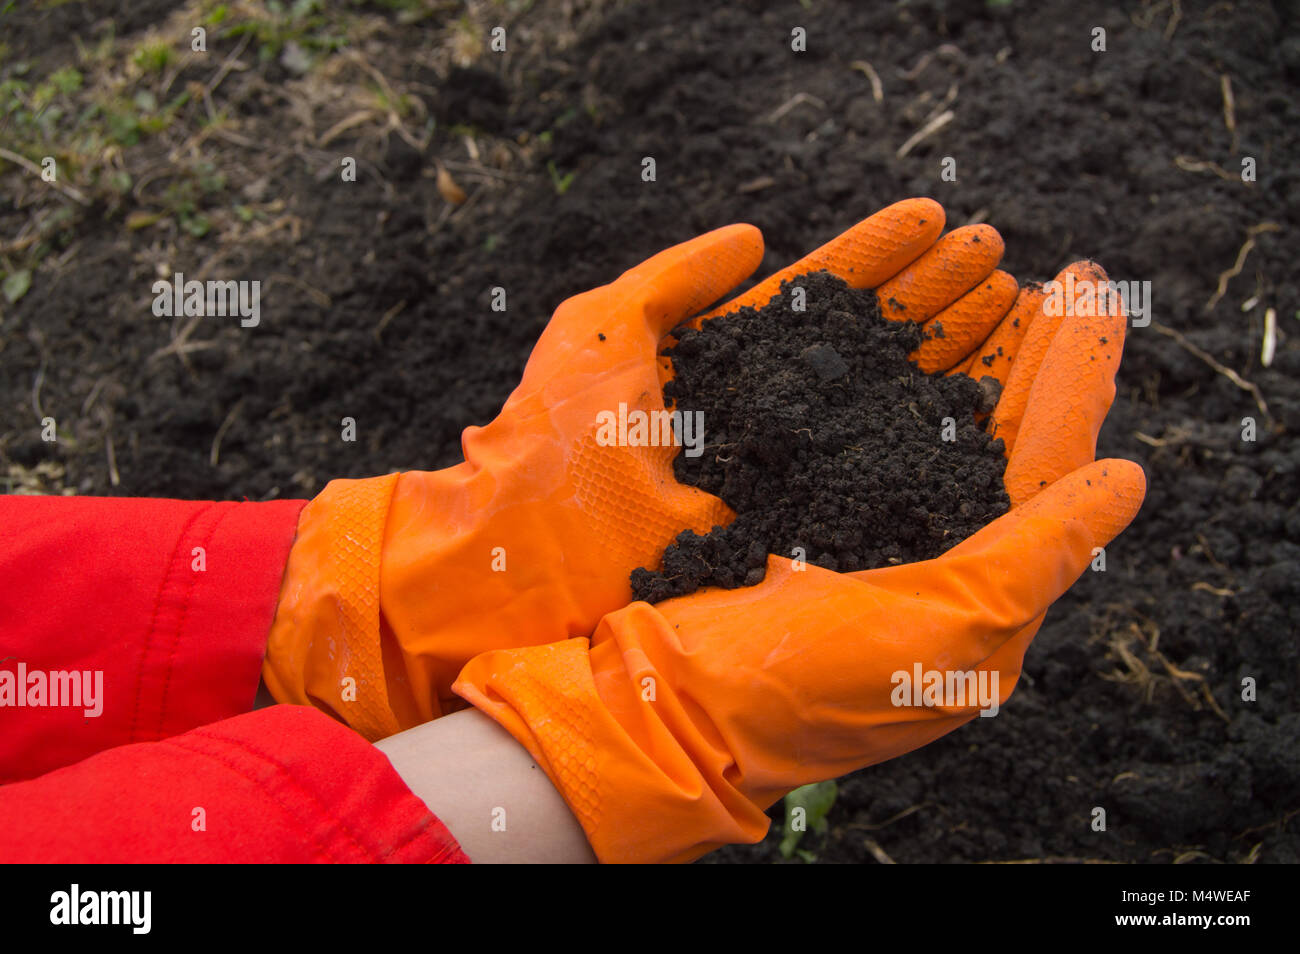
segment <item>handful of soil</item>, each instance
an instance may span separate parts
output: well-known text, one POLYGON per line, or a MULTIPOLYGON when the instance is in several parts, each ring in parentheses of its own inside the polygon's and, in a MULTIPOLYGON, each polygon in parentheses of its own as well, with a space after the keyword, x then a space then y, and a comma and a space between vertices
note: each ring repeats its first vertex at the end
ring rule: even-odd
POLYGON ((1010 509, 1003 483, 1005 464, 1003 441, 991 439, 974 417, 994 404, 993 378, 979 383, 964 375, 924 374, 908 357, 924 340, 920 324, 884 319, 874 291, 853 289, 828 272, 815 272, 782 284, 781 292, 761 309, 747 308, 674 333, 678 343, 664 351, 673 361, 675 378, 665 386, 665 401, 681 413, 703 412, 704 444, 701 456, 676 455, 675 478, 719 497, 737 513, 735 521, 701 536, 687 529, 666 549, 660 569, 639 568, 630 575, 634 598, 653 603, 709 586, 733 588, 761 583, 769 552, 844 573, 935 558, 1010 509), (803 288, 804 311, 794 310, 796 288, 803 288))

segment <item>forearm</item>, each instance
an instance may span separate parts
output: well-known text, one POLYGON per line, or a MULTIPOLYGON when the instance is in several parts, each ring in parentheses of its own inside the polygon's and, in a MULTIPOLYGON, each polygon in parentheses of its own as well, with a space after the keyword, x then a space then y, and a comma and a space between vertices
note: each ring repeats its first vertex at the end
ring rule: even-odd
POLYGON ((530 754, 505 730, 476 710, 468 708, 374 743, 386 755, 406 785, 455 836, 464 852, 476 863, 592 863, 596 860, 582 829, 565 802, 530 754))

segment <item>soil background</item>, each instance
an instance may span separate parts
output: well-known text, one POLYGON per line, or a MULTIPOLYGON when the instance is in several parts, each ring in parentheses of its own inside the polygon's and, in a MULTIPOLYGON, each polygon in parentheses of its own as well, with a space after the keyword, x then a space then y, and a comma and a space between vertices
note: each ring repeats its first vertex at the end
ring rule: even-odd
MULTIPOLYGON (((1148 499, 1134 524, 1052 610, 1028 655, 1021 684, 1004 710, 912 754, 843 779, 826 831, 800 844, 822 862, 1295 862, 1300 859, 1300 658, 1300 473, 1300 291, 1292 257, 1300 214, 1300 5, 1289 2, 1035 2, 781 3, 615 2, 295 4, 236 3, 211 30, 207 58, 180 56, 156 72, 132 52, 157 35, 184 51, 190 31, 216 4, 17 2, 0 19, 0 82, 30 83, 0 114, 0 145, 37 160, 51 135, 82 202, 43 186, 13 162, 0 164, 0 271, 30 273, 30 289, 0 307, 0 490, 255 499, 310 496, 332 478, 454 464, 461 430, 496 414, 554 307, 667 246, 733 221, 757 224, 768 242, 763 272, 782 267, 882 206, 914 194, 937 198, 953 226, 987 220, 1007 241, 1003 266, 1022 281, 1050 279, 1068 261, 1093 257, 1116 279, 1151 282, 1153 324, 1131 329, 1099 455, 1136 459, 1148 472, 1148 499), (263 279, 261 324, 158 319, 150 311, 152 280, 170 273, 263 279), (95 94, 156 117, 181 89, 192 95, 164 117, 75 154, 65 131, 95 94), (86 77, 82 90, 56 94, 64 126, 19 122, 40 80, 73 65, 86 77), (1266 309, 1275 309, 1277 349, 1268 368, 1260 362, 1266 309), (953 117, 900 158, 900 148, 932 116, 953 117), (439 163, 469 197, 453 206, 438 187, 439 163), (57 445, 39 439, 42 415, 60 422, 57 445), (506 25, 507 52, 488 50, 490 29, 506 25), (357 418, 358 442, 338 440, 342 417, 357 418), (340 182, 340 157, 357 159, 357 182, 340 182), (492 287, 508 289, 508 311, 490 309, 492 287), (793 28, 807 29, 807 52, 791 51, 793 28), (1107 809, 1107 832, 1091 830, 1094 806, 1107 809), (656 158, 657 182, 641 180, 644 156, 656 158), (956 182, 940 178, 943 157, 956 159, 956 182), (1241 181, 1244 157, 1256 160, 1256 182, 1241 181), (1091 49, 1096 27, 1105 29, 1106 52, 1091 49)), ((778 861, 779 823, 764 843, 717 852, 707 862, 778 861)))

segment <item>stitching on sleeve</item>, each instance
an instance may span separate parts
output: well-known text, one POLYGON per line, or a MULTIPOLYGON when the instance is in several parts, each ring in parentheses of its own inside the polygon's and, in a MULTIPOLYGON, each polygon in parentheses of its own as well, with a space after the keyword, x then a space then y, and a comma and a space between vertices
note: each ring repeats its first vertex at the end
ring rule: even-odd
MULTIPOLYGON (((157 738, 163 738, 166 713, 170 684, 174 670, 175 657, 181 641, 181 635, 184 630, 195 591, 199 583, 199 574, 192 572, 182 600, 181 613, 173 634, 171 650, 166 661, 164 681, 158 707, 158 721, 157 738)), ((226 518, 239 505, 237 504, 220 509, 217 519, 202 537, 199 544, 206 553, 217 531, 226 518)))
MULTIPOLYGON (((253 755, 272 767, 290 782, 309 799, 319 812, 333 823, 348 839, 359 852, 368 857, 375 857, 378 852, 366 846, 353 829, 345 820, 336 814, 309 788, 301 784, 289 769, 280 760, 240 739, 235 739, 202 729, 190 731, 189 735, 207 739, 216 742, 234 745, 253 755)), ((379 853, 379 857, 386 857, 390 852, 379 853)), ((179 744, 179 737, 169 740, 179 744)))
POLYGON ((142 688, 143 678, 150 649, 156 634, 158 617, 163 595, 172 572, 179 549, 193 525, 211 508, 212 503, 192 513, 178 534, 170 557, 167 563, 154 598, 149 628, 141 651, 136 683, 135 704, 128 737, 131 742, 140 741, 138 734, 143 692, 142 688))
MULTIPOLYGON (((289 817, 305 828, 309 822, 303 815, 276 795, 268 791, 263 781, 255 777, 232 760, 183 741, 186 736, 177 736, 156 743, 162 745, 173 746, 187 752, 207 758, 246 780, 264 797, 273 802, 289 817)), ((337 862, 346 862, 313 834, 310 839, 317 849, 319 854, 337 862)), ((272 766, 280 774, 287 777, 296 788, 307 791, 280 766, 272 762, 272 766)), ((246 749, 239 741, 209 736, 210 740, 234 745, 246 749)), ((306 794, 319 804, 319 802, 308 790, 306 794)), ((259 754, 250 750, 249 754, 257 756, 259 754)))

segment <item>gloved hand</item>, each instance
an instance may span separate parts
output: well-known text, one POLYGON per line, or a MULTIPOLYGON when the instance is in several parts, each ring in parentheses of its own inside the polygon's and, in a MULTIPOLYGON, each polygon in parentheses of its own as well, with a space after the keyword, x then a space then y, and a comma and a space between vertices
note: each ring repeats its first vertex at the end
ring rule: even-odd
MULTIPOLYGON (((596 442, 598 414, 663 410, 662 384, 671 373, 671 362, 658 356, 664 335, 744 280, 762 260, 762 237, 753 226, 734 224, 662 252, 605 286, 569 299, 555 313, 530 357, 521 382, 492 424, 463 433, 465 463, 445 470, 332 482, 302 511, 269 641, 263 679, 277 701, 318 705, 374 740, 464 706, 449 687, 464 663, 484 650, 542 644, 590 634, 599 620, 631 599, 629 575, 638 566, 655 565, 668 544, 685 528, 705 532, 735 516, 718 498, 676 483, 671 467, 677 447, 606 447, 596 442)), ((886 310, 897 316, 943 322, 945 336, 927 341, 918 357, 927 368, 946 368, 968 354, 1012 304, 1018 287, 1009 274, 993 271, 1004 249, 999 235, 986 225, 958 229, 941 239, 944 211, 930 199, 912 199, 890 206, 713 313, 768 301, 783 279, 825 267, 858 288, 876 288, 886 310)))
MULTIPOLYGON (((757 841, 769 826, 764 810, 788 791, 917 749, 976 716, 979 701, 947 699, 939 706, 905 706, 894 673, 977 672, 1003 704, 1018 679, 1025 651, 1049 607, 1138 511, 1146 486, 1141 468, 1122 460, 1094 461, 1096 435, 1111 403, 1127 323, 1117 296, 1064 320, 1041 314, 1041 291, 1032 290, 992 334, 1016 343, 1017 359, 999 370, 1007 382, 992 422, 1008 439, 1007 487, 1013 509, 938 559, 844 575, 769 555, 766 581, 751 589, 703 591, 652 606, 636 602, 603 618, 592 636, 543 646, 486 652, 466 665, 453 689, 512 733, 545 769, 581 823, 598 858, 604 861, 686 861, 726 843, 757 841)), ((1077 279, 1104 282, 1105 274, 1093 263, 1071 265, 1077 279)))

